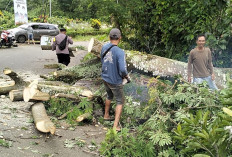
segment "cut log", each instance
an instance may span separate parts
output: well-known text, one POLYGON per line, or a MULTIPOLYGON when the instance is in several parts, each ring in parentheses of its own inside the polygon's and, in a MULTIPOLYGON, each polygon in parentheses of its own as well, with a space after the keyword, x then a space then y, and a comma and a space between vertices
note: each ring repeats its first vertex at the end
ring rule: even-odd
POLYGON ((79 122, 83 121, 83 120, 87 119, 92 116, 91 113, 87 113, 83 114, 77 117, 76 121, 79 122))
POLYGON ((91 91, 84 87, 78 86, 71 86, 67 84, 61 82, 55 81, 44 81, 38 82, 38 80, 34 80, 29 86, 24 89, 24 95, 23 93, 24 101, 27 101, 25 102, 36 100, 46 101, 50 99, 50 96, 48 95, 54 95, 58 93, 68 94, 72 94, 77 95, 76 98, 79 97, 87 97, 91 100, 93 98, 93 94, 91 91))
POLYGON ((54 134, 56 129, 54 125, 51 121, 49 117, 48 117, 43 103, 36 103, 32 105, 32 113, 35 124, 37 129, 42 132, 46 133, 51 132, 49 133, 54 134))
POLYGON ((80 100, 80 97, 72 94, 70 94, 58 93, 54 95, 53 98, 65 98, 75 100, 77 102, 81 101, 80 100))
MULTIPOLYGON (((133 51, 125 51, 126 55, 126 60, 128 64, 128 68, 131 69, 136 69, 136 70, 151 74, 154 76, 169 77, 173 77, 176 75, 181 75, 186 81, 187 79, 187 63, 182 62, 162 57, 156 55, 146 54, 141 52, 133 51)), ((226 75, 227 73, 232 74, 232 69, 230 68, 214 68, 215 77, 215 81, 216 83, 219 88, 224 88, 226 84, 226 75)), ((91 52, 97 56, 100 56, 101 48, 102 47, 101 42, 99 42, 95 39, 91 39, 91 40, 88 47, 88 51, 91 52)))
POLYGON ((68 93, 73 94, 77 94, 78 96, 87 97, 90 99, 94 98, 93 97, 93 93, 91 91, 84 87, 72 86, 55 86, 42 84, 38 84, 38 89, 43 92, 48 93, 51 95, 53 95, 57 93, 62 93, 66 94, 68 93))
POLYGON ((23 79, 16 74, 18 73, 16 73, 10 69, 9 68, 5 68, 3 71, 4 74, 8 76, 13 80, 15 81, 15 85, 19 86, 23 86, 27 83, 24 81, 23 80, 23 79))
POLYGON ((26 84, 25 80, 24 82, 22 78, 17 75, 17 73, 13 72, 11 69, 7 68, 6 67, 3 71, 4 74, 10 77, 13 81, 8 81, 0 82, 0 94, 7 94, 12 90, 20 89, 24 87, 26 84))
POLYGON ((18 88, 17 87, 16 85, 15 87, 15 82, 13 81, 7 81, 5 82, 1 82, 0 85, 0 92, 1 96, 3 94, 8 94, 9 92, 10 91, 18 88))
POLYGON ((36 80, 29 85, 29 86, 24 89, 23 94, 23 98, 25 102, 38 101, 46 101, 50 99, 50 95, 47 93, 42 92, 37 89, 38 81, 39 80, 36 80))
POLYGON ((23 99, 23 89, 19 89, 21 90, 11 90, 9 93, 9 97, 12 102, 15 101, 22 101, 23 99))

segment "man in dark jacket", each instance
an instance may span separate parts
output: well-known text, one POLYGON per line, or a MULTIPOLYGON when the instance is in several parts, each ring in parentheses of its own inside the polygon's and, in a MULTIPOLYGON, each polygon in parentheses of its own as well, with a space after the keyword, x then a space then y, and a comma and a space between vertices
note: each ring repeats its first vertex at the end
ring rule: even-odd
POLYGON ((64 50, 60 50, 59 48, 59 44, 65 39, 66 35, 66 29, 61 27, 60 32, 57 36, 55 36, 52 46, 52 50, 53 52, 56 48, 57 59, 58 57, 58 63, 64 64, 64 65, 68 66, 69 62, 70 64, 70 59, 68 47, 68 44, 73 44, 73 42, 71 38, 72 37, 67 37, 66 46, 64 50))
POLYGON ((122 110, 124 103, 123 83, 123 78, 128 78, 128 74, 126 65, 125 56, 125 52, 117 46, 119 44, 121 37, 121 33, 119 29, 115 28, 111 30, 109 35, 110 39, 110 43, 103 45, 101 52, 102 72, 101 76, 102 76, 107 94, 107 98, 105 102, 105 110, 104 119, 106 120, 110 120, 109 110, 110 108, 111 102, 114 96, 115 96, 117 105, 115 111, 115 118, 113 128, 117 130, 118 131, 120 131, 119 122, 122 111, 122 110))

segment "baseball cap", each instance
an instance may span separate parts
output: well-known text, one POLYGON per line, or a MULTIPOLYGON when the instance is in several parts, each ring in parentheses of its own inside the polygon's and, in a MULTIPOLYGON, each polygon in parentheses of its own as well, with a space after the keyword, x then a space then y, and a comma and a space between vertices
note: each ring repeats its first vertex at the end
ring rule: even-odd
POLYGON ((110 37, 115 38, 120 38, 121 37, 121 33, 119 29, 118 28, 114 28, 110 31, 109 35, 110 37))

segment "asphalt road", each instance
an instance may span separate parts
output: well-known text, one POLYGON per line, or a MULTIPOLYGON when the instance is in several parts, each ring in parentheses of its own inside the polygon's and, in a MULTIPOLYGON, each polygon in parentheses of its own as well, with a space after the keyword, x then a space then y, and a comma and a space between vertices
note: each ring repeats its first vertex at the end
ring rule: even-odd
MULTIPOLYGON (((92 144, 92 141, 96 142, 97 146, 99 147, 101 141, 104 139, 106 131, 102 125, 88 125, 72 127, 65 122, 65 120, 60 120, 55 135, 45 134, 38 131, 35 127, 34 123, 30 122, 32 117, 31 113, 31 109, 32 102, 17 101, 13 102, 9 99, 7 95, 0 95, 0 140, 5 139, 12 144, 10 148, 5 147, 0 145, 0 157, 39 157, 43 156, 54 157, 67 157, 71 156, 80 157, 89 157, 98 156, 97 150, 93 151, 89 149, 95 148, 96 149, 98 148, 92 144), (83 140, 86 144, 82 147, 74 144, 78 139, 83 140)), ((2 70, 7 66, 17 73, 41 74, 45 74, 50 71, 54 71, 54 69, 44 69, 44 64, 52 64, 58 62, 54 51, 42 51, 39 44, 33 45, 21 44, 17 47, 5 48, 0 49, 0 75, 3 75, 2 70)), ((79 63, 81 58, 87 53, 87 51, 81 50, 73 54, 76 56, 71 58, 70 67, 79 63)), ((88 42, 76 42, 75 45, 80 45, 87 48, 88 42)))
MULTIPOLYGON (((16 72, 28 72, 28 71, 32 72, 36 74, 46 74, 51 71, 55 71, 54 70, 48 69, 44 69, 44 65, 46 64, 50 64, 57 63, 57 57, 55 51, 47 50, 42 50, 39 44, 33 45, 32 43, 31 45, 25 44, 18 44, 18 47, 5 48, 1 48, 0 51, 0 72, 2 72, 4 68, 8 67, 9 68, 16 72)), ((74 52, 75 57, 71 57, 71 61, 69 65, 69 66, 73 66, 80 63, 80 59, 88 52, 80 49, 78 52, 74 52)), ((87 49, 88 43, 89 42, 75 42, 74 45, 78 45, 83 46, 87 49)))

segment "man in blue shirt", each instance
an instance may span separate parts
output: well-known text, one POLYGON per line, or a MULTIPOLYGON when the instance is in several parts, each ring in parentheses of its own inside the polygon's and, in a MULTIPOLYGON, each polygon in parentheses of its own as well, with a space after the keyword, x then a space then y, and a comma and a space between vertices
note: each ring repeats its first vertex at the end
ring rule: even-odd
POLYGON ((111 102, 114 96, 115 96, 117 105, 115 111, 115 118, 114 122, 113 127, 116 131, 120 131, 120 127, 118 125, 122 111, 122 109, 124 104, 124 100, 123 85, 122 83, 124 78, 128 78, 128 74, 127 69, 125 58, 125 52, 117 46, 119 43, 121 39, 121 33, 119 29, 115 28, 113 28, 110 32, 109 37, 111 42, 104 45, 103 46, 101 51, 102 73, 101 75, 103 80, 107 94, 107 98, 105 102, 105 110, 104 119, 106 120, 110 120, 109 110, 110 108, 111 102))

